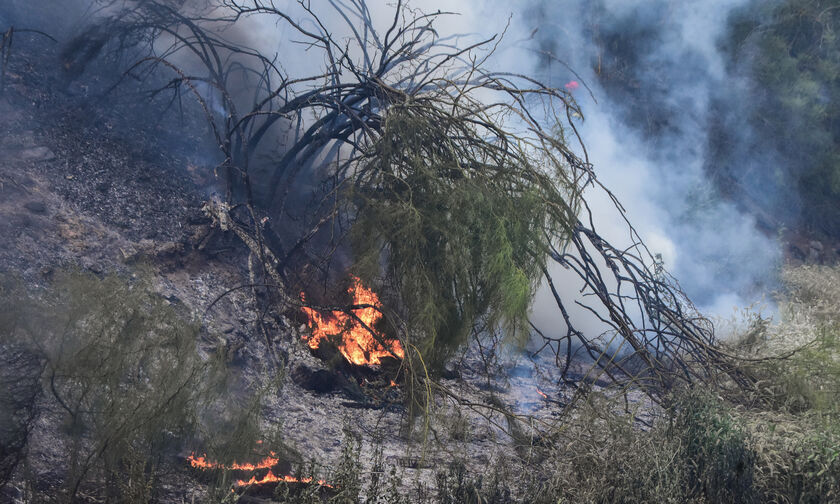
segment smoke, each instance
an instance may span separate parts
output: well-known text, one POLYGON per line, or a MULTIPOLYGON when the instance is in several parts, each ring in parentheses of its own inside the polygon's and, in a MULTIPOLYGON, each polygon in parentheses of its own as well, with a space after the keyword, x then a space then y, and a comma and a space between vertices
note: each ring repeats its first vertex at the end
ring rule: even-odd
MULTIPOLYGON (((705 0, 698 2, 676 2, 665 0, 568 0, 560 1, 532 0, 512 14, 506 46, 494 63, 505 70, 530 74, 558 88, 574 81, 570 86, 585 115, 580 132, 599 179, 614 192, 627 210, 628 217, 652 251, 661 255, 664 265, 678 280, 691 299, 708 315, 731 316, 734 308, 760 301, 775 285, 775 271, 782 257, 775 239, 759 229, 754 218, 723 197, 708 174, 712 159, 709 146, 718 119, 713 104, 732 110, 743 110, 742 94, 734 92, 739 78, 728 74, 720 42, 727 33, 729 14, 746 4, 746 0, 705 0)), ((628 240, 626 228, 603 195, 591 194, 598 232, 619 246, 628 240)), ((510 5, 490 0, 470 9, 461 27, 465 32, 489 28, 487 12, 506 13, 510 5)), ((745 118, 734 130, 747 139, 753 134, 745 118)), ((543 303, 550 302, 544 292, 539 294, 535 317, 540 320, 543 303)), ((744 158, 738 164, 755 164, 756 160, 744 158)), ((545 327, 552 323, 552 317, 542 317, 545 327)), ((772 154, 759 162, 773 163, 772 154)), ((728 121, 737 120, 737 115, 729 114, 728 121)))

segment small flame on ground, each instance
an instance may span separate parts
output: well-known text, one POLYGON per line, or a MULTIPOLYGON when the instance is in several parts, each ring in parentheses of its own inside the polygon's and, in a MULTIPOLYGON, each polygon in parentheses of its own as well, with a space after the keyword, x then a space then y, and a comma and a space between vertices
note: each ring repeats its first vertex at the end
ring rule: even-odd
POLYGON ((548 396, 537 387, 536 390, 543 398, 548 399, 548 396))
MULTIPOLYGON (((259 479, 254 475, 247 481, 241 479, 236 481, 235 486, 240 487, 252 485, 260 485, 268 483, 282 482, 291 483, 311 483, 314 479, 310 477, 298 478, 287 475, 280 477, 274 475, 270 468, 278 464, 279 460, 274 452, 271 452, 271 456, 265 458, 256 464, 247 463, 241 464, 235 462, 228 466, 219 463, 208 461, 205 455, 196 457, 194 453, 187 457, 187 459, 192 467, 203 470, 214 469, 226 469, 248 471, 253 471, 261 469, 269 469, 268 473, 259 479)), ((325 480, 317 480, 318 485, 332 488, 332 485, 327 484, 325 480)))
MULTIPOLYGON (((264 477, 257 479, 256 476, 252 476, 249 481, 238 480, 235 485, 239 487, 253 485, 258 485, 277 482, 296 483, 310 483, 314 480, 311 477, 297 478, 288 475, 280 477, 275 476, 270 470, 264 477)), ((332 487, 323 480, 318 480, 317 483, 322 486, 332 487)))
POLYGON ((398 385, 394 380, 390 380, 390 387, 397 387, 398 385))
POLYGON ((240 464, 235 461, 229 466, 213 462, 208 461, 205 456, 195 457, 194 454, 187 457, 187 459, 193 467, 201 469, 226 469, 252 471, 259 469, 263 469, 270 468, 278 464, 279 460, 278 458, 274 458, 275 454, 272 452, 270 457, 265 458, 256 464, 246 463, 240 464))
MULTIPOLYGON (((353 285, 347 290, 353 297, 353 305, 369 305, 371 306, 353 310, 358 320, 344 312, 338 311, 323 313, 307 307, 302 308, 308 319, 308 325, 312 332, 311 337, 303 336, 311 349, 318 349, 322 341, 332 336, 341 336, 341 340, 338 344, 338 349, 349 362, 358 365, 379 365, 382 358, 393 357, 404 358, 404 350, 398 340, 388 340, 380 335, 374 336, 369 329, 374 327, 382 317, 379 299, 376 293, 362 285, 359 278, 353 276, 353 285)), ((301 293, 301 300, 305 295, 301 293)))

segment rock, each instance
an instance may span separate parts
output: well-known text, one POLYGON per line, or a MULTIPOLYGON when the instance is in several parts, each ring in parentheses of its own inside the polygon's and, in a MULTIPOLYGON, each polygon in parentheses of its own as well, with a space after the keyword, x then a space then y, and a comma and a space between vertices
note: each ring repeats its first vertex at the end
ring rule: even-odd
POLYGON ((45 204, 41 201, 30 201, 23 205, 26 209, 33 213, 42 214, 46 213, 47 208, 45 204))
POLYGON ((804 261, 807 256, 800 248, 793 244, 791 244, 788 248, 789 255, 793 258, 800 261, 804 261))
POLYGON ((187 219, 187 224, 192 225, 204 225, 212 223, 212 220, 208 217, 204 215, 200 214, 192 214, 187 219))
POLYGON ((21 160, 28 161, 49 161, 55 159, 55 154, 48 148, 43 146, 39 146, 26 149, 20 152, 19 156, 21 160))
POLYGON ((158 244, 155 248, 155 254, 159 256, 170 256, 179 254, 183 252, 184 248, 182 243, 174 242, 166 242, 158 244))
POLYGON ((316 370, 303 365, 299 365, 289 374, 294 382, 304 389, 319 393, 326 393, 335 390, 341 381, 338 376, 334 373, 321 369, 316 370))
POLYGON ((155 245, 154 241, 150 239, 141 239, 137 244, 138 249, 143 253, 150 253, 154 249, 155 245))

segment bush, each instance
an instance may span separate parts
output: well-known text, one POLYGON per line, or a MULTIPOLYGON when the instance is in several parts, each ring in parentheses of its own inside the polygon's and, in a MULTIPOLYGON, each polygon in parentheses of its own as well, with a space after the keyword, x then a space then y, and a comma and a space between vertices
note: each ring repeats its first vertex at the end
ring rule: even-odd
POLYGON ((618 503, 751 502, 755 500, 752 478, 754 456, 748 444, 748 437, 738 422, 718 400, 698 391, 687 391, 675 397, 661 419, 650 428, 645 429, 635 422, 633 416, 619 413, 611 402, 597 399, 580 407, 555 441, 555 447, 543 473, 526 484, 526 496, 523 502, 546 503, 569 502, 618 503))
POLYGON ((168 302, 154 293, 148 278, 141 276, 129 280, 113 275, 101 279, 77 271, 60 274, 51 289, 38 295, 6 291, 0 303, 9 310, 2 319, 0 337, 4 346, 16 345, 38 356, 44 365, 35 374, 60 421, 60 437, 65 445, 52 448, 62 450, 66 472, 64 479, 65 496, 71 501, 85 483, 96 483, 108 500, 123 502, 148 502, 152 497, 165 456, 196 431, 198 406, 207 403, 215 382, 215 368, 200 356, 196 346, 199 326, 179 316, 168 302))
POLYGON ((750 372, 759 378, 754 390, 749 392, 746 403, 756 405, 741 414, 748 421, 752 444, 757 454, 755 478, 765 500, 789 502, 835 502, 840 496, 840 403, 840 302, 840 268, 804 266, 784 269, 782 277, 786 287, 780 306, 781 319, 778 324, 766 327, 758 338, 745 348, 738 342, 733 347, 755 357, 785 356, 749 363, 750 372))
POLYGON ((749 446, 749 438, 732 413, 716 400, 703 394, 694 393, 679 398, 674 406, 675 413, 666 433, 667 438, 675 447, 675 455, 683 467, 681 479, 687 497, 694 498, 700 497, 709 502, 753 502, 758 500, 753 483, 755 456, 749 446))
POLYGON ((24 457, 28 439, 37 412, 36 403, 41 391, 39 380, 41 363, 37 355, 23 348, 0 343, 0 490, 10 481, 18 464, 24 457))

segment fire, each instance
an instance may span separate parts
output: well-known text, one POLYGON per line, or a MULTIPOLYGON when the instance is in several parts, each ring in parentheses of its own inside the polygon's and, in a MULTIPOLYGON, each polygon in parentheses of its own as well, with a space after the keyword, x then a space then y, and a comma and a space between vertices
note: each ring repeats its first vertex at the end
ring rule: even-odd
MULTIPOLYGON (((238 480, 235 485, 241 487, 241 486, 258 485, 277 482, 298 483, 311 483, 314 479, 310 477, 298 478, 287 475, 280 477, 275 476, 270 470, 266 475, 259 479, 253 476, 248 481, 238 480)), ((318 485, 332 487, 323 480, 318 480, 318 485)))
MULTIPOLYGON (((367 329, 374 327, 382 317, 379 299, 376 293, 362 285, 359 278, 353 276, 353 285, 347 290, 353 297, 353 305, 369 305, 371 306, 353 310, 358 320, 346 313, 339 311, 328 313, 322 313, 307 307, 302 308, 308 319, 308 325, 312 332, 311 337, 303 336, 311 349, 318 349, 322 341, 332 336, 341 335, 341 340, 338 344, 338 349, 349 362, 358 365, 379 365, 382 358, 394 356, 404 358, 404 350, 398 340, 387 340, 381 336, 376 337, 367 329), (386 346, 379 342, 386 342, 386 346)), ((305 294, 301 293, 302 300, 305 294)))
POLYGON ((536 388, 536 390, 543 398, 548 399, 548 396, 538 388, 536 388))
POLYGON ((272 452, 272 456, 265 458, 256 464, 247 463, 241 464, 234 461, 230 466, 208 461, 205 456, 195 457, 194 454, 187 457, 192 467, 202 469, 227 469, 249 471, 253 471, 259 469, 263 469, 270 468, 278 464, 279 460, 278 458, 274 458, 272 452))
MULTIPOLYGON (((195 454, 191 454, 187 459, 192 467, 203 470, 218 469, 226 469, 247 471, 251 472, 262 469, 269 469, 268 473, 259 479, 254 475, 247 481, 241 479, 236 481, 235 486, 240 487, 252 485, 260 485, 270 483, 282 482, 293 483, 311 483, 314 479, 310 477, 298 478, 287 475, 280 477, 276 476, 271 470, 271 468, 278 464, 279 460, 274 452, 271 452, 271 456, 265 458, 256 464, 248 463, 241 464, 234 462, 229 466, 219 463, 207 460, 206 455, 196 457, 195 454)), ((325 480, 317 480, 318 485, 332 488, 332 485, 327 484, 325 480)))
POLYGON ((187 459, 192 467, 202 469, 209 469, 213 468, 218 467, 218 464, 213 463, 206 460, 205 456, 196 457, 192 453, 187 459))

